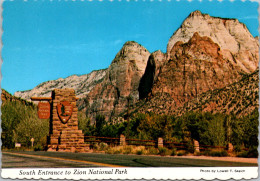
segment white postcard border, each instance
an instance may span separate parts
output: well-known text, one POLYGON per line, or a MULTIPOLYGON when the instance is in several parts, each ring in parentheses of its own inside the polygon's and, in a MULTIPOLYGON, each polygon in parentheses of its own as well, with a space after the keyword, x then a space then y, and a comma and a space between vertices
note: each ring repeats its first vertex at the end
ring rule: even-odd
POLYGON ((237 180, 240 179, 253 179, 258 178, 258 167, 197 167, 193 168, 189 167, 177 168, 164 167, 156 168, 131 168, 124 167, 120 168, 34 168, 6 169, 2 169, 1 174, 2 178, 19 179, 70 179, 74 180, 85 179, 146 179, 192 179, 197 180, 202 179, 209 180, 218 179, 222 180, 233 179, 237 180))

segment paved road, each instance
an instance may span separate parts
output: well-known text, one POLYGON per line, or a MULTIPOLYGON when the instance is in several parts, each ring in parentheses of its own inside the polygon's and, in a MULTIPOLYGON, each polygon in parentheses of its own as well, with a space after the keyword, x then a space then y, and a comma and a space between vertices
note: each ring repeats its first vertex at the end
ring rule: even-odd
POLYGON ((209 160, 196 159, 177 157, 148 156, 136 155, 123 155, 117 154, 113 155, 109 154, 89 153, 74 153, 52 152, 33 152, 25 151, 23 152, 2 152, 2 168, 67 168, 72 168, 101 167, 221 167, 254 166, 258 165, 255 163, 245 163, 225 161, 209 160))

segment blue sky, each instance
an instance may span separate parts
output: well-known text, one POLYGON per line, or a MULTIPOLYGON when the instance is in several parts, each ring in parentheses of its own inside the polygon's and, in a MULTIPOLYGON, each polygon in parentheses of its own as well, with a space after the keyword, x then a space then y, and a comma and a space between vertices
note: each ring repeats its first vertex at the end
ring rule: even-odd
POLYGON ((1 70, 2 76, 1 87, 13 94, 15 91, 19 91, 31 89, 45 81, 57 79, 61 77, 64 78, 74 74, 79 75, 89 73, 93 70, 107 68, 110 64, 117 53, 126 41, 136 41, 152 52, 159 49, 165 52, 168 40, 179 27, 184 20, 192 11, 199 10, 212 16, 228 18, 236 18, 245 24, 253 36, 258 36, 258 11, 257 13, 258 3, 248 1, 244 2, 238 1, 233 2, 227 1, 204 1, 200 2, 195 0, 191 2, 185 1, 170 1, 164 0, 144 1, 140 0, 127 2, 126 0, 118 1, 95 1, 49 0, 8 1, 3 2, 3 28, 4 32, 2 37, 3 45, 2 54, 3 62, 1 70))

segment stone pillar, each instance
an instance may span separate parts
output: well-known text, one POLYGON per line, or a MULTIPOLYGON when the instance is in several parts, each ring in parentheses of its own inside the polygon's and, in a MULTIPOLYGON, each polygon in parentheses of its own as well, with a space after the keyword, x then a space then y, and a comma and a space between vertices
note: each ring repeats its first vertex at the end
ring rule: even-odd
POLYGON ((55 89, 52 93, 51 113, 50 122, 50 131, 49 140, 48 151, 74 152, 84 152, 89 149, 89 145, 84 143, 84 135, 81 130, 78 129, 78 110, 76 106, 76 102, 77 98, 76 98, 74 89, 55 89))
POLYGON ((227 148, 228 152, 233 152, 233 145, 230 143, 228 143, 227 148))
POLYGON ((125 146, 126 144, 126 139, 124 135, 122 133, 120 136, 120 146, 125 146))
POLYGON ((163 138, 159 137, 158 139, 158 143, 157 144, 158 148, 161 147, 163 147, 163 138))
POLYGON ((199 146, 199 142, 197 140, 193 140, 194 150, 194 152, 200 152, 199 146))

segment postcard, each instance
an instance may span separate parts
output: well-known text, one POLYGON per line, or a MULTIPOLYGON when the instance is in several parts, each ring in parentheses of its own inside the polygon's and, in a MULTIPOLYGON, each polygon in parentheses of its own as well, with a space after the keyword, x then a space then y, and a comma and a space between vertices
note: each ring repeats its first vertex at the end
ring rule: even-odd
POLYGON ((2 159, 1 178, 6 179, 63 179, 68 180, 91 179, 153 179, 157 180, 168 179, 204 180, 253 179, 258 178, 259 73, 258 2, 250 1, 214 1, 143 0, 4 0, 2 4, 2 18, 1 110, 1 123, 2 159))

